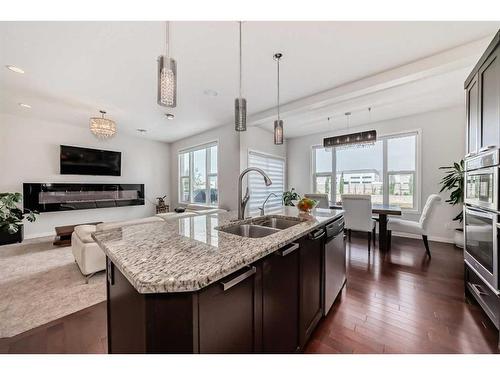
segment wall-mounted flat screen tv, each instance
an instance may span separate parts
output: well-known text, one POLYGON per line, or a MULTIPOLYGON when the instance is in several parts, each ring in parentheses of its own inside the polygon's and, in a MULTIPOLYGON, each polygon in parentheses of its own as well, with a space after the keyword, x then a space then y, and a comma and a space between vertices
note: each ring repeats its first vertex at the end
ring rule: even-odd
POLYGON ((60 145, 60 173, 63 174, 86 175, 121 176, 121 152, 84 148, 72 146, 60 145))

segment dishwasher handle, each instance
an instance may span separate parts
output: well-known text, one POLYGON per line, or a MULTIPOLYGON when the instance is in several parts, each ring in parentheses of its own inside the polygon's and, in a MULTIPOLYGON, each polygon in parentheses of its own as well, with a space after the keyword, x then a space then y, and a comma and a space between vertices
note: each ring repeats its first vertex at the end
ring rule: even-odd
POLYGON ((322 229, 319 229, 309 234, 309 239, 313 240, 317 240, 323 237, 326 233, 326 231, 322 229))

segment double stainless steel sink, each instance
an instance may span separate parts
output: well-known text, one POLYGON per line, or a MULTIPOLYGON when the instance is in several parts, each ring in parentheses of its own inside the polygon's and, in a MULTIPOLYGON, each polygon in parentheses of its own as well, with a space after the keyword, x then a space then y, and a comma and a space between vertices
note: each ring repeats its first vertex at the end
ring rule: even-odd
POLYGON ((301 223, 302 221, 290 219, 274 217, 261 217, 253 219, 250 223, 236 224, 218 229, 223 232, 234 234, 242 237, 255 238, 262 238, 301 223))

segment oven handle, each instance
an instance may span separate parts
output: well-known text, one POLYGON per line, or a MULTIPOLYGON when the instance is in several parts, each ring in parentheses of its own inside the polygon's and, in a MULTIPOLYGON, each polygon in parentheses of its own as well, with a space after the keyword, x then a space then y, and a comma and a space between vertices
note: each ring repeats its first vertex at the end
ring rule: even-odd
POLYGON ((495 167, 491 167, 481 168, 465 171, 466 175, 469 176, 489 174, 495 174, 495 169, 499 167, 496 166, 495 167))
POLYGON ((496 217, 495 219, 496 214, 492 213, 478 209, 470 207, 466 207, 466 213, 469 212, 473 213, 471 214, 473 215, 486 218, 490 218, 494 220, 496 223, 496 217))
POLYGON ((482 296, 484 295, 489 296, 489 294, 483 290, 479 284, 476 284, 469 282, 468 281, 468 285, 474 290, 477 295, 482 296))

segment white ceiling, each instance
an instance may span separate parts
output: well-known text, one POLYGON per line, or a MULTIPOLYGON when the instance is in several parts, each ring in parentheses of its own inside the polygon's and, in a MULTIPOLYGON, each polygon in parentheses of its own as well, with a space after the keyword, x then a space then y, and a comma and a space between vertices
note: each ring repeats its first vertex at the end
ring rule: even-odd
MULTIPOLYGON (((4 68, 0 69, 0 112, 28 116, 80 126, 88 126, 88 119, 103 108, 118 123, 119 130, 137 134, 136 128, 148 129, 147 137, 169 142, 233 121, 234 98, 237 94, 237 22, 174 22, 171 26, 171 54, 178 63, 178 107, 171 111, 177 117, 171 122, 164 118, 165 109, 156 105, 156 58, 164 51, 164 24, 157 22, 0 22, 0 65, 17 65, 26 71, 25 75, 15 74, 4 68), (217 97, 203 95, 206 89, 218 91, 217 97), (19 101, 33 106, 29 111, 18 106, 19 101)), ((282 103, 291 102, 414 62, 475 40, 492 37, 500 26, 500 22, 245 22, 243 26, 244 94, 247 100, 249 114, 254 115, 273 109, 276 103, 276 66, 272 56, 277 51, 285 53, 281 66, 282 103)), ((345 121, 340 114, 353 110, 351 124, 356 125, 370 120, 364 108, 373 106, 371 121, 397 117, 447 106, 459 105, 463 99, 462 83, 470 69, 462 67, 416 81, 311 111, 305 111, 286 118, 286 136, 294 137, 330 129, 325 117, 334 115, 333 122, 343 126, 345 121)), ((272 121, 265 120, 258 125, 270 129, 272 121)))

